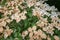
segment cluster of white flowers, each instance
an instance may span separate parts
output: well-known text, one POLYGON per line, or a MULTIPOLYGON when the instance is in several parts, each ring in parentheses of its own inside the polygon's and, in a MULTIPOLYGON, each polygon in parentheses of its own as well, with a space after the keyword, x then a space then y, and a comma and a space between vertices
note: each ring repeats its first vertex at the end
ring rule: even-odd
MULTIPOLYGON (((58 15, 60 15, 59 12, 56 12, 57 11, 57 8, 55 8, 54 6, 52 6, 51 7, 47 3, 44 3, 44 1, 38 1, 38 2, 36 2, 35 3, 32 1, 33 3, 31 3, 31 6, 30 3, 28 3, 28 6, 31 7, 33 5, 35 8, 33 9, 33 16, 37 16, 39 18, 39 21, 36 23, 36 26, 35 29, 32 29, 33 27, 32 28, 28 28, 29 36, 30 37, 30 40, 34 40, 35 38, 36 40, 42 40, 41 38, 46 38, 47 37, 47 40, 51 40, 51 38, 48 35, 45 35, 45 33, 42 32, 42 30, 45 31, 46 33, 48 33, 52 35, 54 34, 53 30, 55 30, 54 27, 57 28, 58 30, 60 30, 60 22, 58 20, 60 20, 58 17, 58 15), (51 23, 48 22, 48 20, 47 20, 48 18, 43 18, 44 15, 46 15, 46 16, 51 18, 51 23), (42 28, 42 30, 39 29, 39 30, 36 31, 37 28, 39 27, 42 28), (38 36, 37 35, 40 35, 40 37, 38 36), (33 34, 36 34, 36 35, 33 35, 33 34), (32 30, 34 30, 33 32, 32 30), (38 32, 38 31, 40 31, 38 32), (44 4, 43 3, 44 3, 44 4), (59 22, 59 23, 58 22, 59 22), (39 33, 40 32, 40 33, 39 33), (38 38, 38 39, 37 39, 38 38)), ((54 36, 54 38, 55 40, 60 40, 58 36, 54 36)), ((23 34, 22 34, 23 35, 23 34)), ((25 35, 26 36, 26 35, 25 35)))
MULTIPOLYGON (((7 0, 7 2, 6 2, 6 6, 4 6, 2 7, 2 6, 0 6, 0 12, 3 13, 3 15, 4 17, 0 19, 0 33, 3 33, 4 34, 4 38, 6 38, 11 35, 12 32, 13 33, 13 30, 8 27, 7 27, 7 23, 10 23, 11 21, 16 20, 17 23, 20 22, 21 20, 25 20, 27 18, 25 14, 28 12, 25 9, 28 6, 30 8, 30 7, 34 6, 34 9, 32 9, 32 12, 34 12, 32 13, 33 16, 37 16, 39 20, 39 21, 36 22, 36 25, 32 27, 30 27, 28 29, 22 32, 22 37, 23 37, 23 40, 29 34, 29 37, 30 39, 29 40, 42 40, 43 39, 51 40, 50 36, 45 34, 43 31, 45 31, 46 33, 49 33, 50 35, 53 35, 55 33, 52 31, 55 30, 54 27, 57 28, 58 30, 60 30, 60 19, 58 18, 58 15, 60 15, 60 12, 58 12, 57 8, 54 7, 54 6, 50 6, 47 3, 44 3, 46 0, 40 0, 40 1, 37 1, 37 0, 13 0, 13 1, 9 1, 9 0, 7 0), (24 5, 23 6, 21 4, 24 3, 24 2, 27 3, 27 6, 25 6, 24 5), (48 20, 50 20, 48 17, 50 17, 51 18, 51 23, 48 22, 48 20), (23 11, 21 12, 21 10, 18 8, 21 7, 21 9, 23 9, 23 11), (45 19, 44 16, 47 16, 45 19), (41 29, 38 29, 38 27, 41 28, 41 29), (4 29, 5 27, 6 29, 4 29), (41 30, 41 29, 43 29, 41 30), (42 30, 44 30, 42 31, 42 30), (9 16, 8 16, 9 15, 9 16), (38 30, 37 29, 38 29, 38 30)), ((54 35, 54 38, 55 40, 60 40, 58 36, 54 35)))
MULTIPOLYGON (((11 32, 12 34, 14 30, 10 29, 9 26, 7 28, 7 23, 9 23, 13 21, 15 19, 17 23, 21 20, 27 19, 26 18, 25 14, 28 13, 24 10, 21 14, 20 12, 21 12, 18 7, 19 5, 20 7, 20 3, 21 4, 25 1, 23 0, 18 0, 10 1, 12 0, 7 0, 6 5, 2 6, 0 4, 0 13, 2 13, 4 17, 0 19, 0 34, 1 32, 4 36, 4 38, 6 38, 11 35, 11 32), (4 29, 5 28, 7 29, 4 29)), ((21 5, 21 7, 22 7, 22 6, 21 5)))

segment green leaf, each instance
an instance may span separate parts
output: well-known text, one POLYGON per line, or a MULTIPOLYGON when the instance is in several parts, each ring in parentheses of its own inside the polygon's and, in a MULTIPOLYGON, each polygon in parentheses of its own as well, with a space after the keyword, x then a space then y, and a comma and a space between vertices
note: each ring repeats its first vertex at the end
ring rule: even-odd
POLYGON ((18 40, 22 40, 22 37, 20 33, 15 31, 16 32, 12 32, 14 33, 4 40, 15 40, 16 37, 18 40))
POLYGON ((21 31, 27 30, 28 28, 33 26, 34 25, 35 25, 38 20, 39 19, 35 16, 33 16, 33 17, 25 19, 26 20, 22 20, 18 23, 20 24, 21 31))
POLYGON ((51 40, 55 40, 53 36, 50 35, 51 40))
POLYGON ((47 19, 48 23, 51 23, 52 21, 51 22, 52 18, 51 20, 50 15, 47 19))
POLYGON ((32 17, 32 8, 31 10, 28 6, 26 9, 27 13, 26 16, 29 17, 27 18, 32 17))
POLYGON ((4 6, 7 1, 8 0, 3 0, 1 4, 2 5, 4 6))
POLYGON ((56 35, 60 37, 60 29, 59 31, 56 27, 55 29, 54 31, 54 35, 56 35))
POLYGON ((17 20, 13 20, 9 25, 8 23, 9 28, 14 29, 12 30, 16 29, 19 33, 21 31, 20 24, 15 21, 17 20))
POLYGON ((0 40, 5 40, 3 36, 1 39, 0 37, 0 40))
POLYGON ((58 15, 58 18, 60 18, 60 15, 58 15))
POLYGON ((3 18, 3 13, 0 12, 0 19, 3 18))

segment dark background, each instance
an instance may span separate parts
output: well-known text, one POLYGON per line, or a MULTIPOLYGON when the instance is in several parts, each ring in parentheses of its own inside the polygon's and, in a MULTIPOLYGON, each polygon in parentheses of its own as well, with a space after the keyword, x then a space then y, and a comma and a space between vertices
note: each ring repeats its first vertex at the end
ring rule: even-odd
POLYGON ((54 5, 60 12, 60 0, 49 0, 45 2, 47 3, 51 6, 54 5))

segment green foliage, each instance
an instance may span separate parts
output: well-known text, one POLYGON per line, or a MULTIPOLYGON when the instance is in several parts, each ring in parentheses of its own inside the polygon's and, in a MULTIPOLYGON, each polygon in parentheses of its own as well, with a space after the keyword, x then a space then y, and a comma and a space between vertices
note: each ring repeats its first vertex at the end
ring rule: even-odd
POLYGON ((0 38, 0 40, 6 40, 4 38, 0 38))
POLYGON ((53 36, 50 35, 51 40, 55 40, 53 36))
POLYGON ((38 20, 38 18, 34 16, 32 18, 28 18, 25 20, 23 20, 23 30, 26 30, 28 28, 34 26, 32 25, 36 25, 35 24, 38 20))
MULTIPOLYGON (((23 31, 29 29, 27 28, 34 26, 32 25, 36 25, 35 24, 38 20, 38 18, 37 17, 32 15, 32 9, 30 8, 25 9, 27 10, 27 15, 26 13, 27 19, 23 20, 22 20, 18 23, 17 24, 16 20, 13 20, 9 25, 8 23, 9 28, 13 29, 14 31, 12 35, 9 37, 13 38, 11 37, 15 38, 18 37, 16 38, 21 38, 22 40, 20 33, 23 31), (20 36, 19 37, 19 35, 20 35, 20 36)), ((26 40, 29 40, 27 38, 29 37, 26 37, 26 40)))
POLYGON ((0 12, 0 20, 3 16, 3 13, 0 12))
POLYGON ((55 29, 54 31, 54 35, 56 35, 60 37, 60 29, 59 31, 56 27, 55 29))
POLYGON ((3 7, 7 1, 8 0, 4 0, 0 3, 3 7))
POLYGON ((51 20, 50 15, 47 19, 48 23, 51 23, 52 21, 51 22, 52 18, 51 20))
POLYGON ((6 39, 7 40, 15 40, 13 39, 18 38, 18 40, 22 40, 21 34, 20 31, 21 31, 20 24, 15 21, 17 20, 13 20, 10 24, 7 25, 12 29, 13 29, 13 32, 11 36, 6 39))
POLYGON ((9 24, 8 25, 9 27, 15 31, 15 32, 12 33, 14 34, 9 37, 14 37, 15 39, 15 37, 19 38, 21 36, 20 33, 25 30, 28 30, 26 29, 32 26, 36 24, 35 23, 38 21, 37 17, 32 16, 34 17, 30 18, 29 18, 25 20, 22 20, 18 23, 17 24, 15 20, 14 20, 9 24), (20 35, 20 36, 19 37, 19 35, 20 35))
POLYGON ((29 18, 33 16, 32 13, 32 8, 27 7, 27 9, 26 7, 27 12, 26 16, 29 18))
POLYGON ((17 38, 17 40, 22 40, 22 37, 20 33, 15 31, 15 29, 13 33, 11 33, 13 34, 4 40, 15 40, 13 39, 17 38))
POLYGON ((8 25, 9 27, 14 30, 16 29, 16 31, 20 32, 21 28, 20 30, 20 24, 17 23, 16 20, 14 20, 9 24, 8 25))

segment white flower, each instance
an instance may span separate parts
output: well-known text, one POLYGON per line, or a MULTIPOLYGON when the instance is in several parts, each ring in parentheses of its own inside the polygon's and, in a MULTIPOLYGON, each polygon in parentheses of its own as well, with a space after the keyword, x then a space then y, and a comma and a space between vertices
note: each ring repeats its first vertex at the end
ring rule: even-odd
POLYGON ((0 26, 4 26, 5 27, 6 26, 6 22, 4 21, 3 20, 0 24, 0 26))
POLYGON ((34 40, 32 37, 28 40, 34 40))
POLYGON ((9 23, 13 20, 8 19, 5 21, 9 23))
POLYGON ((22 19, 20 18, 18 13, 16 13, 11 16, 12 21, 13 19, 17 20, 15 21, 18 22, 22 19))
POLYGON ((57 26, 56 27, 59 31, 60 29, 60 24, 57 26))
POLYGON ((51 40, 51 39, 48 35, 47 40, 51 40))
POLYGON ((59 37, 55 35, 54 38, 56 40, 60 40, 60 38, 59 37))
POLYGON ((25 14, 24 16, 21 16, 21 19, 25 20, 26 18, 25 14))
POLYGON ((51 19, 53 17, 57 17, 58 16, 56 12, 51 12, 52 14, 51 15, 51 19))
POLYGON ((31 0, 27 0, 27 4, 29 8, 34 5, 34 2, 31 0))
POLYGON ((3 27, 0 27, 0 33, 4 32, 3 31, 3 27))
POLYGON ((3 7, 1 6, 0 6, 1 9, 3 7))
POLYGON ((30 26, 28 29, 28 32, 32 32, 32 28, 30 26))
POLYGON ((4 34, 4 38, 6 38, 11 35, 11 33, 14 31, 12 29, 8 29, 6 30, 5 30, 4 34))
POLYGON ((45 28, 44 26, 43 31, 47 31, 46 26, 45 28))
POLYGON ((38 26, 42 28, 44 27, 44 22, 39 22, 41 23, 37 23, 37 27, 38 26))
POLYGON ((38 28, 35 26, 33 26, 32 29, 34 31, 38 28))
POLYGON ((40 2, 37 2, 36 5, 39 6, 40 4, 40 2))
POLYGON ((33 32, 31 32, 30 34, 29 32, 29 37, 32 38, 33 36, 33 32))
POLYGON ((54 31, 54 28, 50 26, 47 27, 43 29, 43 30, 52 35, 54 34, 53 29, 54 31))
POLYGON ((28 11, 24 10, 23 13, 26 14, 27 12, 28 11))
POLYGON ((46 35, 43 31, 39 29, 38 32, 41 37, 42 38, 46 39, 47 36, 46 35))
POLYGON ((11 19, 15 19, 15 16, 13 15, 12 14, 11 19))
POLYGON ((12 1, 10 2, 11 6, 14 6, 14 1, 12 1))
POLYGON ((36 11, 37 10, 33 9, 33 15, 36 16, 36 11))
POLYGON ((28 35, 28 31, 23 31, 22 34, 23 40, 24 38, 24 37, 28 35))
POLYGON ((38 31, 33 31, 34 35, 38 36, 36 35, 38 35, 38 31))

